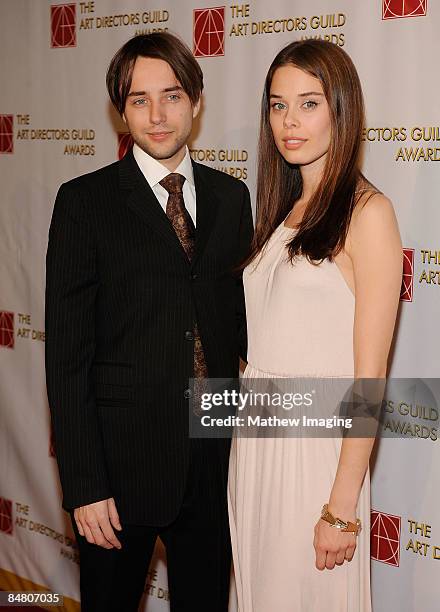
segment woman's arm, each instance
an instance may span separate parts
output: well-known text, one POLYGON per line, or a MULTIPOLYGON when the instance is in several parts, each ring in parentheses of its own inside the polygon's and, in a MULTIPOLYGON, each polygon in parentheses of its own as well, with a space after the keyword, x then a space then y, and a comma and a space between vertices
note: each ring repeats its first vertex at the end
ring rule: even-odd
MULTIPOLYGON (((381 194, 375 194, 364 204, 360 202, 354 214, 346 244, 346 251, 352 261, 355 286, 355 310, 353 346, 354 352, 354 378, 368 378, 385 379, 387 369, 387 362, 395 324, 402 278, 402 247, 397 222, 391 202, 381 194)), ((354 520, 360 492, 375 438, 345 438, 342 443, 337 472, 329 501, 329 510, 335 515, 345 520, 354 520)), ((315 547, 317 551, 317 569, 329 568, 352 557, 355 549, 355 539, 353 535, 341 533, 320 519, 315 530, 315 547), (328 547, 326 555, 321 548, 322 542, 328 547)))
MULTIPOLYGON (((355 285, 355 311, 353 340, 354 358, 354 378, 373 378, 382 379, 386 377, 388 355, 393 335, 401 286, 403 254, 397 222, 391 202, 381 194, 376 194, 369 199, 364 206, 361 201, 353 217, 347 243, 346 250, 352 261, 355 285)), ((364 476, 366 471, 374 440, 370 439, 347 439, 343 441, 337 474, 330 499, 330 508, 342 512, 356 506, 364 476)))

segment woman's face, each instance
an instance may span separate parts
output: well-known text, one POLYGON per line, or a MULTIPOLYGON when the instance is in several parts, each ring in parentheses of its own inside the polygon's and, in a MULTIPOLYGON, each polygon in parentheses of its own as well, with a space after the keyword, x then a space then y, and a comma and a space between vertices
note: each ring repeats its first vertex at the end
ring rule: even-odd
POLYGON ((323 168, 331 137, 331 122, 329 108, 320 81, 309 74, 292 65, 286 65, 276 69, 272 81, 270 89, 270 123, 276 145, 280 153, 288 163, 303 166, 311 165, 318 166, 323 168))

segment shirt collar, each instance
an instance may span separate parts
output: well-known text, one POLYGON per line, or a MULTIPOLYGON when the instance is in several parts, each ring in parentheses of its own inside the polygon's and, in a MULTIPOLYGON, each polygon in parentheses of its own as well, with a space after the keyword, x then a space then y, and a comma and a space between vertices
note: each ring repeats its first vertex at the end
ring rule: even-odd
MULTIPOLYGON (((133 155, 138 165, 145 177, 151 188, 157 185, 161 180, 171 173, 165 166, 144 151, 135 143, 133 146, 133 155)), ((174 172, 182 175, 192 185, 194 185, 194 178, 192 165, 188 147, 186 147, 185 156, 174 172)))

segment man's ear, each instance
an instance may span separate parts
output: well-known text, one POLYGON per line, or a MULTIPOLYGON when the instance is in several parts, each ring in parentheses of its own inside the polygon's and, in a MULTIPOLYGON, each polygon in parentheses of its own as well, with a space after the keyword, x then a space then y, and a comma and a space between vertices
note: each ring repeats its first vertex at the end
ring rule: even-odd
POLYGON ((196 118, 200 110, 201 104, 201 95, 198 100, 194 106, 193 107, 193 119, 196 118))
POLYGON ((125 124, 127 124, 127 119, 126 121, 125 113, 121 113, 123 114, 121 116, 125 124))

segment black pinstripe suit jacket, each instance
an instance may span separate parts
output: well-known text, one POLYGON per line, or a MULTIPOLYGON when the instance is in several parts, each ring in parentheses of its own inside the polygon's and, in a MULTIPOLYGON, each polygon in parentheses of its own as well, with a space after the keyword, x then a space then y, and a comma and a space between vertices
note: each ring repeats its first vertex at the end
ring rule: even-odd
MULTIPOLYGON (((197 201, 196 247, 193 261, 189 263, 172 227, 130 152, 123 160, 63 184, 58 192, 51 223, 46 265, 46 360, 47 386, 65 509, 69 509, 114 496, 122 520, 140 524, 164 525, 176 517, 183 495, 188 463, 188 402, 184 393, 193 374, 193 342, 189 333, 197 321, 205 352, 210 377, 237 377, 240 337, 242 354, 245 350, 245 315, 242 282, 231 270, 247 253, 252 233, 250 201, 246 185, 228 175, 193 162, 197 201)), ((218 460, 226 463, 227 453, 220 452, 218 460)))

